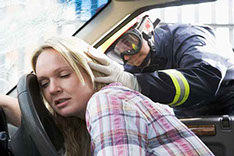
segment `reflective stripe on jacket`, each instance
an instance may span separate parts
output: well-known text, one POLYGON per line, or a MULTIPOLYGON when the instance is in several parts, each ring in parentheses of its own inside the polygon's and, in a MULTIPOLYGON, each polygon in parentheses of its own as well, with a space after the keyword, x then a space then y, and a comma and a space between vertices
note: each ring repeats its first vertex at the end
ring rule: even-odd
POLYGON ((156 102, 164 103, 176 108, 183 108, 194 107, 194 105, 198 105, 205 102, 211 102, 220 91, 223 85, 230 81, 234 81, 234 55, 231 48, 224 44, 224 42, 216 37, 214 32, 209 26, 198 26, 182 24, 176 24, 172 25, 164 25, 155 29, 155 39, 156 51, 151 53, 151 64, 143 69, 133 66, 125 65, 125 70, 135 74, 141 87, 141 92, 156 102))

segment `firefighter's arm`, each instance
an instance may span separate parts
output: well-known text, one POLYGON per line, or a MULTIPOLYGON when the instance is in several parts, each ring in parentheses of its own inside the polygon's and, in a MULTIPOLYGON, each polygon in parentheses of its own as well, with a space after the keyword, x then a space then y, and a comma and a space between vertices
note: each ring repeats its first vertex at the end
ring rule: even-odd
POLYGON ((162 103, 167 104, 173 107, 180 106, 185 106, 192 105, 197 102, 201 100, 207 100, 214 96, 221 78, 220 72, 215 68, 209 65, 204 65, 198 67, 190 68, 172 69, 168 69, 152 72, 154 73, 146 73, 134 74, 137 78, 138 82, 141 87, 141 93, 142 93, 152 99, 153 101, 162 103))

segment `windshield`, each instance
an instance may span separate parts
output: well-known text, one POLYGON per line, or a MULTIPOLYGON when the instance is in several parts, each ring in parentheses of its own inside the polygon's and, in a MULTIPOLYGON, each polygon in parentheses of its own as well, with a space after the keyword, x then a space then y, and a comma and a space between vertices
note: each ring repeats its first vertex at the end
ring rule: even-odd
POLYGON ((50 36, 59 35, 66 35, 70 36, 94 15, 101 8, 107 4, 108 0, 46 0, 10 0, 12 1, 4 0, 0 0, 0 26, 1 24, 0 34, 0 93, 6 93, 17 83, 19 78, 22 74, 27 73, 31 71, 30 58, 33 51, 36 47, 50 36))

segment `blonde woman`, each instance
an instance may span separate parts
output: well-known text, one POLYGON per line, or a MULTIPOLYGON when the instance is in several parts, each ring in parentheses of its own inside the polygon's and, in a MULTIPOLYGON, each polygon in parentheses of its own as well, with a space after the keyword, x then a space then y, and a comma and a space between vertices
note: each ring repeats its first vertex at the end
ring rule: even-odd
POLYGON ((80 39, 73 37, 55 37, 46 41, 34 54, 32 58, 32 67, 38 78, 39 84, 44 97, 51 108, 58 126, 62 130, 65 140, 65 154, 73 156, 78 155, 119 156, 164 155, 184 155, 188 156, 201 155, 206 156, 213 155, 211 151, 182 123, 177 119, 167 106, 152 102, 150 99, 139 93, 121 85, 120 83, 105 84, 93 82, 95 77, 103 76, 98 72, 91 70, 88 63, 93 61, 86 53, 92 54, 98 52, 80 39))

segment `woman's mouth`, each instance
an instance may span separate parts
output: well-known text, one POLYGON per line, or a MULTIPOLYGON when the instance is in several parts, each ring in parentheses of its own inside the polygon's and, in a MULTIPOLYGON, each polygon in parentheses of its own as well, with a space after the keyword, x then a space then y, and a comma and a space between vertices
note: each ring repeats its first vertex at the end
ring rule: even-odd
POLYGON ((55 100, 55 105, 59 108, 66 106, 69 102, 69 100, 72 98, 60 98, 62 99, 55 100))

